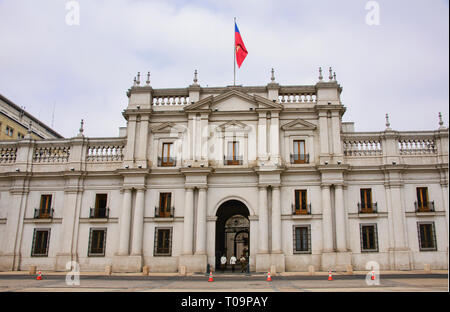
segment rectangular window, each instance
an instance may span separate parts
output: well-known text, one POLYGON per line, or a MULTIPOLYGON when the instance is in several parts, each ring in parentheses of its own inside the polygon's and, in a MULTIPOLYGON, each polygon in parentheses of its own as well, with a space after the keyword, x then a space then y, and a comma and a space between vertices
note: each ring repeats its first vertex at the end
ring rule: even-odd
POLYGON ((300 164, 307 163, 307 157, 305 149, 305 141, 303 140, 294 140, 293 143, 294 144, 293 149, 293 163, 296 164, 300 164))
POLYGON ((154 254, 154 256, 171 256, 171 250, 172 232, 172 228, 155 228, 154 254))
POLYGON ((437 249, 435 230, 434 226, 434 222, 418 222, 418 229, 419 247, 420 251, 436 251, 437 249))
POLYGON ((305 190, 295 190, 295 214, 308 214, 307 197, 307 191, 305 190))
POLYGON ((39 212, 39 218, 48 218, 52 216, 51 209, 52 195, 41 195, 40 205, 39 212))
POLYGON ((90 217, 93 218, 106 218, 108 217, 107 198, 107 194, 96 194, 95 202, 95 206, 93 210, 91 208, 91 213, 90 217))
POLYGON ((160 197, 159 214, 160 217, 170 217, 171 215, 171 193, 160 193, 160 197))
POLYGON ((427 187, 419 187, 416 189, 417 197, 417 211, 430 211, 430 206, 428 200, 428 192, 427 187))
POLYGON ((7 135, 11 137, 13 136, 13 132, 14 132, 13 128, 12 128, 8 126, 7 125, 5 131, 6 135, 7 135))
POLYGON ((48 250, 50 234, 50 229, 34 229, 33 237, 32 250, 31 256, 36 256, 47 257, 48 255, 48 250))
POLYGON ((293 248, 294 253, 311 253, 311 240, 310 229, 310 225, 306 225, 308 226, 294 226, 294 250, 293 248))
POLYGON ((361 251, 364 252, 378 252, 378 246, 377 229, 377 225, 375 224, 360 224, 361 240, 361 251))
POLYGON ((165 167, 166 166, 175 166, 175 161, 173 147, 173 143, 163 143, 162 148, 161 166, 165 167))
POLYGON ((239 149, 239 142, 237 141, 232 141, 228 142, 227 156, 226 163, 228 165, 238 165, 240 164, 239 149))
POLYGON ((22 133, 18 132, 17 136, 19 140, 20 139, 24 139, 24 135, 22 133))
POLYGON ((106 231, 106 229, 91 228, 90 231, 90 235, 88 252, 88 256, 104 256, 105 254, 106 231))
POLYGON ((372 202, 372 198, 371 189, 369 188, 367 189, 360 189, 361 202, 360 211, 360 212, 365 213, 369 213, 373 211, 372 202))

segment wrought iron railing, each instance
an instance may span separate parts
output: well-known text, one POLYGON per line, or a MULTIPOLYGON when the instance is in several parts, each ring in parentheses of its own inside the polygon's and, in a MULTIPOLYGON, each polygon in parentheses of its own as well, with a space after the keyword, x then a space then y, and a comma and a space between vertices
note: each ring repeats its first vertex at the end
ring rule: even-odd
POLYGON ((89 218, 109 218, 109 208, 103 207, 105 208, 90 208, 89 218))
POLYGON ((54 212, 54 208, 46 210, 38 208, 37 207, 34 211, 34 219, 46 219, 53 218, 54 212))
POLYGON ((358 213, 377 213, 378 211, 377 202, 373 203, 367 203, 363 205, 364 204, 359 203, 357 204, 358 208, 358 213))
POLYGON ((161 207, 159 207, 155 206, 155 217, 158 218, 173 218, 175 214, 175 207, 170 207, 169 210, 161 209, 161 207))
POLYGON ((290 157, 290 163, 293 164, 302 164, 309 163, 309 154, 291 154, 290 157))
POLYGON ((291 204, 292 212, 293 215, 310 215, 311 213, 311 204, 308 204, 304 207, 298 204, 291 204))
POLYGON ((415 212, 434 212, 435 210, 435 206, 434 201, 427 202, 423 202, 419 203, 416 201, 414 203, 415 208, 415 212))
POLYGON ((224 156, 224 165, 242 165, 243 163, 243 158, 242 156, 232 157, 228 157, 224 156))
POLYGON ((175 167, 176 165, 176 158, 174 157, 158 157, 158 167, 175 167))

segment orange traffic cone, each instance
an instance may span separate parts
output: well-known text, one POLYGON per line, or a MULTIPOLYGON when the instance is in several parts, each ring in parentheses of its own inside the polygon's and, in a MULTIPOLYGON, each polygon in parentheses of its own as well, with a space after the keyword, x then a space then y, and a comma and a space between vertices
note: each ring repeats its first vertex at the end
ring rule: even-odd
POLYGON ((331 281, 333 280, 332 276, 332 272, 330 269, 329 272, 328 280, 331 281))
POLYGON ((270 271, 269 271, 267 275, 267 281, 271 282, 272 281, 270 271))
POLYGON ((39 271, 37 276, 36 280, 42 280, 42 275, 41 271, 39 271))
POLYGON ((209 277, 208 282, 213 282, 214 281, 212 273, 212 271, 210 271, 210 273, 209 277))
POLYGON ((374 271, 372 271, 371 280, 375 280, 375 275, 374 271))

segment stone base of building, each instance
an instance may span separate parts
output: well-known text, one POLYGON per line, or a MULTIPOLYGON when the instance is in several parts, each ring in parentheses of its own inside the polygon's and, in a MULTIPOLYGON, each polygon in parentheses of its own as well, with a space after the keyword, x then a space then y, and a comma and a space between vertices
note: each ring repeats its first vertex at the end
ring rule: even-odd
POLYGON ((351 252, 327 252, 322 254, 321 261, 321 270, 324 271, 332 270, 337 271, 347 271, 348 267, 348 266, 352 264, 352 256, 351 252))
POLYGON ((142 271, 142 265, 143 261, 142 256, 134 256, 124 255, 126 256, 118 255, 114 255, 112 261, 112 272, 125 273, 137 273, 142 271))
POLYGON ((70 268, 68 269, 67 270, 66 265, 72 261, 72 256, 69 254, 57 254, 56 257, 56 261, 55 268, 56 266, 56 271, 68 271, 72 270, 70 268))
POLYGON ((197 273, 199 272, 204 273, 206 272, 207 262, 207 255, 182 255, 180 256, 179 257, 179 268, 183 266, 186 268, 186 272, 189 273, 197 273))
POLYGON ((272 266, 274 266, 275 271, 278 272, 285 272, 285 256, 283 253, 279 253, 273 254, 266 253, 264 254, 257 254, 256 257, 256 266, 255 271, 258 272, 265 272, 272 271, 272 266))
POLYGON ((14 270, 14 255, 5 255, 5 254, 0 256, 0 271, 10 271, 14 270))
POLYGON ((395 250, 391 250, 389 251, 390 267, 391 270, 411 270, 411 254, 409 249, 400 249, 395 250))

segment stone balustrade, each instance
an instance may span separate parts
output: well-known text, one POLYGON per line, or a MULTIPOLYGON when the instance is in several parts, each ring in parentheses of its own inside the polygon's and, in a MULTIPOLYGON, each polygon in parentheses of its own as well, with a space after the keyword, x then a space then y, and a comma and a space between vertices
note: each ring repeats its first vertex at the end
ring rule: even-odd
POLYGON ((115 141, 94 141, 90 140, 87 150, 86 159, 87 162, 113 162, 122 161, 124 156, 125 143, 121 141, 113 140, 115 141))
POLYGON ((5 145, 7 146, 0 146, 0 162, 1 164, 5 164, 14 163, 16 160, 17 151, 17 147, 15 146, 11 146, 5 145))
POLYGON ((152 104, 155 106, 184 106, 188 104, 189 102, 189 97, 187 96, 154 96, 152 104))
POLYGON ((347 137, 343 139, 343 146, 344 156, 382 156, 382 145, 380 137, 365 137, 357 138, 347 137))
POLYGON ((437 154, 437 149, 435 139, 432 137, 424 137, 420 138, 399 138, 398 143, 399 155, 428 155, 437 154))
POLYGON ((297 93, 288 93, 280 94, 278 97, 278 101, 281 103, 315 103, 316 101, 316 94, 311 92, 301 92, 297 93))
POLYGON ((33 156, 33 162, 38 163, 60 163, 67 162, 69 158, 70 152, 70 147, 67 143, 63 143, 63 145, 52 145, 54 144, 49 145, 45 144, 47 142, 39 142, 34 149, 33 156))

